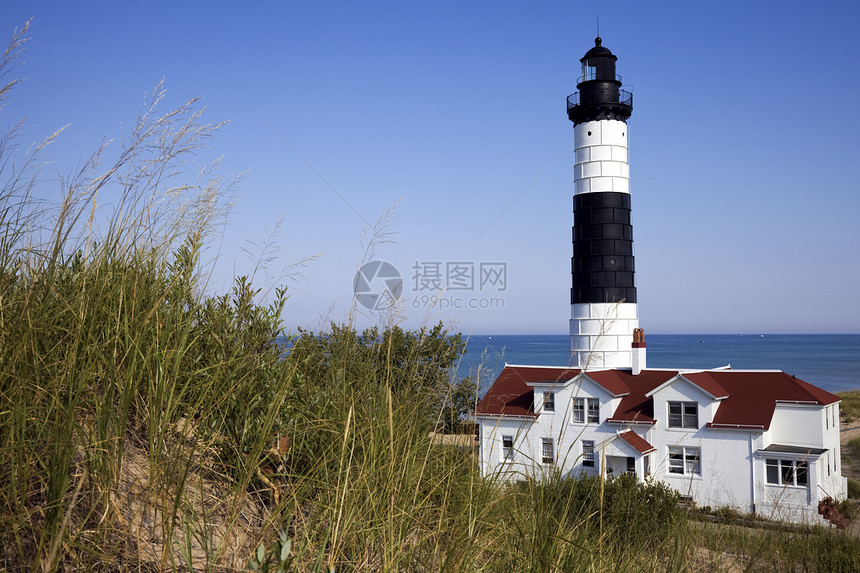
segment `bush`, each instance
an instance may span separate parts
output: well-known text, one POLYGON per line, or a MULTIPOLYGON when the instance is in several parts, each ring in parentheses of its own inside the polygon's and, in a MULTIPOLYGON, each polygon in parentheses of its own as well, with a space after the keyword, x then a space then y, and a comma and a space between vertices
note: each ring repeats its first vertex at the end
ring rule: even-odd
POLYGON ((847 422, 851 422, 860 418, 860 390, 853 390, 849 391, 839 392, 837 394, 842 400, 840 407, 840 418, 847 422))
POLYGON ((850 440, 847 444, 850 451, 852 455, 856 460, 860 461, 860 437, 857 437, 850 440))
POLYGON ((518 502, 510 504, 504 530, 516 556, 502 568, 521 570, 526 566, 537 571, 574 569, 594 567, 601 571, 600 563, 633 563, 644 553, 666 549, 686 522, 685 514, 679 507, 679 494, 662 483, 654 481, 640 482, 633 475, 624 474, 601 482, 601 477, 585 475, 564 478, 556 475, 542 481, 527 480, 514 486, 518 502), (600 556, 583 554, 576 549, 578 544, 584 544, 593 550, 602 552, 600 556), (519 540, 514 533, 525 528, 531 532, 528 537, 519 540), (529 559, 534 560, 534 565, 525 565, 529 559), (559 538, 565 539, 567 543, 560 543, 559 538))
POLYGON ((856 500, 860 500, 860 482, 856 479, 848 477, 847 480, 848 485, 847 490, 848 497, 856 500))

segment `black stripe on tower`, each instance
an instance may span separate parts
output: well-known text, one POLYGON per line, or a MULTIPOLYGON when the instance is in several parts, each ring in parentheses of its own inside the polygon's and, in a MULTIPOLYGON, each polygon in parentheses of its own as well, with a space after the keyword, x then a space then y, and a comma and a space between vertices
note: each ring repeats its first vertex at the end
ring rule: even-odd
POLYGON ((636 291, 634 281, 634 264, 632 226, 630 222, 631 203, 629 194, 617 192, 578 193, 574 198, 574 215, 571 304, 579 303, 636 302, 636 291))

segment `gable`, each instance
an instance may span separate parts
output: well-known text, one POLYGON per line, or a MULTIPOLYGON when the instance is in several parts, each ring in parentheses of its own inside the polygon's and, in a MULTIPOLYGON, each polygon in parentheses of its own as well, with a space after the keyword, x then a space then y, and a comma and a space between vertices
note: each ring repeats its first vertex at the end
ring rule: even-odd
POLYGON ((543 367, 506 365, 475 409, 475 415, 533 417, 537 416, 534 410, 534 389, 528 384, 551 384, 556 382, 560 384, 578 375, 581 371, 576 369, 557 367, 543 367))
POLYGON ((661 400, 677 400, 681 399, 703 403, 709 403, 713 401, 727 398, 728 394, 725 389, 713 380, 698 373, 692 374, 684 374, 680 373, 649 392, 648 396, 661 400))
POLYGON ((587 396, 610 398, 617 397, 616 393, 610 390, 590 377, 591 372, 584 372, 579 377, 574 380, 574 384, 577 388, 573 388, 573 397, 587 396))

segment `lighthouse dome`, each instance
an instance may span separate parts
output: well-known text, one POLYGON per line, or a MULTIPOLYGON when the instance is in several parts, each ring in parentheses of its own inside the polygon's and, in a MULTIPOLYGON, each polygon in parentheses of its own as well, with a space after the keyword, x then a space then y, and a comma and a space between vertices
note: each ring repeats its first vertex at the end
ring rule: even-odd
POLYGON ((613 55, 611 51, 607 48, 602 46, 602 40, 599 36, 595 38, 595 46, 590 49, 584 56, 580 61, 584 62, 587 59, 598 57, 608 57, 615 61, 617 60, 617 57, 613 55))

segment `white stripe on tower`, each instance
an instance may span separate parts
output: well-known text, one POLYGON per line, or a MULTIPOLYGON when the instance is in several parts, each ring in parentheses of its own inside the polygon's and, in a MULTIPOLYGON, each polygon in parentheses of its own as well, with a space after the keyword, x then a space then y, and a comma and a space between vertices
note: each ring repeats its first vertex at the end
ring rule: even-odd
POLYGON ((615 73, 615 56, 596 38, 594 47, 581 59, 583 72, 577 86, 579 91, 568 98, 568 117, 574 124, 575 150, 575 182, 570 332, 571 340, 570 365, 582 368, 630 368, 632 363, 633 330, 638 327, 630 213, 629 174, 626 120, 632 112, 632 94, 620 89, 621 81, 615 73))

